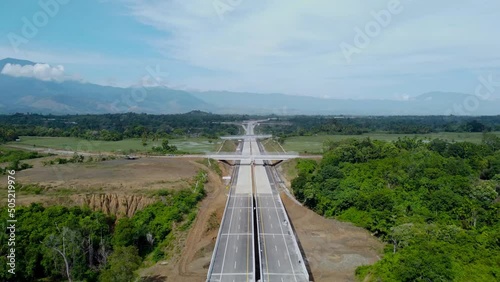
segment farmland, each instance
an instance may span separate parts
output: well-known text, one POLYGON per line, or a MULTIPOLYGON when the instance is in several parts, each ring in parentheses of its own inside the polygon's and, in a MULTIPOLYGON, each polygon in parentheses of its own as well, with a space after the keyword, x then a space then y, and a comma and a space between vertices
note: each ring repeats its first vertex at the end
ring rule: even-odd
MULTIPOLYGON (((161 146, 161 140, 146 142, 147 146, 143 146, 141 139, 137 138, 127 139, 116 141, 86 140, 86 139, 70 137, 43 137, 21 136, 19 142, 9 142, 8 145, 28 147, 46 148, 73 151, 98 152, 121 153, 125 154, 132 153, 139 153, 149 151, 155 146, 161 146)), ((170 145, 175 145, 181 151, 191 153, 203 153, 217 150, 221 143, 221 140, 210 140, 206 138, 187 138, 169 139, 170 145)))

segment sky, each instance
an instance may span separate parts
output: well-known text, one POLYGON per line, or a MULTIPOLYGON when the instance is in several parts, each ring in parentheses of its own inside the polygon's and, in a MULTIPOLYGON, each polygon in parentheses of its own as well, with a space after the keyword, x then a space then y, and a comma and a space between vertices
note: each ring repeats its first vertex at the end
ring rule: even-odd
MULTIPOLYGON (((500 0, 443 0, 439 1, 411 0, 151 0, 46 0, 32 1, 2 0, 0 4, 0 58, 10 57, 29 60, 50 65, 44 76, 53 74, 60 78, 122 87, 141 84, 154 85, 159 84, 174 88, 197 90, 223 90, 244 92, 275 93, 349 99, 392 99, 403 100, 429 91, 447 91, 473 94, 479 82, 479 77, 492 77, 500 82, 500 37, 497 30, 500 25, 500 0)), ((27 70, 12 68, 11 72, 27 70)), ((496 93, 491 99, 500 98, 496 93)))

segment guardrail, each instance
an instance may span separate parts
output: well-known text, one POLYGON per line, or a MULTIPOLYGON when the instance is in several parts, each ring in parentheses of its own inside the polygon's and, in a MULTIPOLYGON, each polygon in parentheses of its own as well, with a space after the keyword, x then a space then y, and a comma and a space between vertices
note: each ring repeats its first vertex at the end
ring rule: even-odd
POLYGON ((227 198, 225 207, 220 226, 218 233, 218 234, 214 249, 210 263, 209 269, 207 275, 207 280, 205 281, 209 282, 212 274, 216 255, 217 253, 218 246, 221 238, 222 231, 222 227, 225 220, 226 214, 231 196, 233 191, 233 187, 236 171, 238 169, 234 169, 232 173, 229 194, 227 198))
POLYGON ((301 263, 300 264, 302 268, 302 270, 308 281, 309 279, 309 273, 306 266, 306 262, 303 256, 297 241, 298 240, 298 236, 297 235, 294 231, 289 217, 287 213, 276 186, 280 183, 277 180, 278 177, 276 169, 270 168, 271 176, 273 179, 274 184, 275 182, 275 187, 278 193, 276 197, 278 200, 279 205, 284 215, 285 219, 289 224, 285 225, 288 230, 289 234, 293 235, 294 240, 293 241, 294 248, 297 254, 301 259, 301 263))
MULTIPOLYGON (((299 246, 297 241, 298 237, 292 228, 291 222, 289 217, 284 206, 278 191, 277 186, 281 184, 281 181, 277 181, 277 179, 281 180, 278 175, 276 169, 270 168, 270 174, 272 178, 272 182, 274 182, 276 191, 278 193, 275 198, 278 198, 279 205, 283 212, 285 219, 289 224, 287 224, 287 228, 290 234, 292 234, 294 239, 293 242, 294 248, 297 254, 301 259, 301 263, 302 271, 308 280, 310 279, 308 269, 307 271, 306 263, 299 246)), ((267 153, 262 145, 263 144, 258 143, 260 153, 267 153)), ((259 232, 258 234, 260 234, 260 230, 259 232)), ((273 197, 274 199, 274 194, 273 197)))
POLYGON ((279 197, 279 193, 277 197, 278 198, 282 211, 283 209, 284 216, 289 224, 287 224, 287 228, 291 235, 292 233, 294 237, 293 243, 294 242, 295 251, 297 252, 298 256, 302 258, 300 265, 301 265, 303 273, 307 278, 308 281, 309 279, 309 273, 307 269, 305 260, 301 253, 300 248, 297 242, 298 238, 296 233, 294 231, 291 226, 291 222, 285 209, 280 196, 279 197))

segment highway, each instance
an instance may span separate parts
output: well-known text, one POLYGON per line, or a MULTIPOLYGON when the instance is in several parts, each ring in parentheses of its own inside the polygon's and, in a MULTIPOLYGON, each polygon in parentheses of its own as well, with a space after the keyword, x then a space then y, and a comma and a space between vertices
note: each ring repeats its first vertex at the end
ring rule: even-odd
POLYGON ((253 156, 249 158, 243 158, 238 161, 233 174, 225 210, 207 278, 207 281, 272 281, 292 281, 301 282, 310 281, 304 262, 277 189, 273 174, 265 159, 258 158, 264 151, 254 136, 255 122, 249 122, 245 128, 246 136, 242 145, 241 156, 253 156))
MULTIPOLYGON (((259 244, 261 268, 261 281, 309 281, 309 277, 301 254, 283 205, 280 198, 279 192, 269 166, 264 166, 264 161, 255 161, 254 176, 257 220, 258 224, 259 244)), ((263 152, 263 148, 259 146, 256 141, 251 141, 252 154, 258 155, 263 152)))
MULTIPOLYGON (((251 166, 249 161, 241 161, 233 174, 229 195, 222 223, 219 231, 218 242, 212 259, 210 276, 208 277, 208 281, 255 281, 255 263, 253 202, 251 166)), ((250 153, 250 143, 244 142, 242 153, 250 153)))

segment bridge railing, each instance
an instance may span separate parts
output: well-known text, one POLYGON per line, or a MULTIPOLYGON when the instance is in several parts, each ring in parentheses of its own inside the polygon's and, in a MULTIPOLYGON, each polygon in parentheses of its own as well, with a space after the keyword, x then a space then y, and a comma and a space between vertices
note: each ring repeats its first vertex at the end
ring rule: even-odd
POLYGON ((215 156, 213 157, 222 156, 229 156, 245 158, 249 158, 251 157, 256 158, 270 156, 282 156, 293 157, 297 157, 299 154, 295 152, 289 152, 283 153, 275 152, 262 154, 256 155, 248 154, 236 153, 220 152, 218 153, 207 153, 206 156, 208 157, 215 156))

